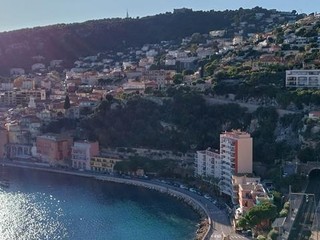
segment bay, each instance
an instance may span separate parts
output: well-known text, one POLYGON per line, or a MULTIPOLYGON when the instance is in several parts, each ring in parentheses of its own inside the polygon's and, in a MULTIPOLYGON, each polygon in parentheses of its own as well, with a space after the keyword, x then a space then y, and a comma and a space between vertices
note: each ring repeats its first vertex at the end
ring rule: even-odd
POLYGON ((123 240, 142 240, 146 239, 159 240, 174 240, 195 239, 197 224, 200 220, 198 214, 193 211, 191 207, 173 198, 161 193, 138 187, 100 181, 89 178, 17 168, 1 168, 0 177, 9 181, 11 187, 0 190, 0 240, 23 239, 31 240, 36 239, 70 239, 79 240, 84 239, 123 240))

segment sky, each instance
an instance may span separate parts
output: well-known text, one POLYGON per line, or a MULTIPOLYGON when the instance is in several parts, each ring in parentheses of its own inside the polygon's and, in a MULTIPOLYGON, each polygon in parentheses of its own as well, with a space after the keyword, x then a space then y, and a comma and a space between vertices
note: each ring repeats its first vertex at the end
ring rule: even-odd
POLYGON ((83 22, 88 20, 119 17, 125 17, 127 10, 130 17, 140 17, 154 15, 160 13, 171 12, 176 8, 191 8, 194 10, 232 10, 240 8, 251 8, 258 6, 269 9, 275 9, 283 11, 290 11, 295 10, 299 13, 303 13, 320 12, 320 0, 161 0, 157 1, 151 0, 1 0, 0 11, 0 32, 32 27, 49 25, 61 23, 66 23, 83 22))

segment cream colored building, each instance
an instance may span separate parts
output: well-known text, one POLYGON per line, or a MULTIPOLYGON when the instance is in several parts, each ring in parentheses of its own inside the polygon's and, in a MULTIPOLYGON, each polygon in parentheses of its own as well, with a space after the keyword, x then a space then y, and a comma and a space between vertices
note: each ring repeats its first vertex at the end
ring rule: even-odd
POLYGON ((115 164, 118 162, 123 161, 120 159, 115 159, 115 158, 96 156, 98 157, 92 157, 90 163, 91 170, 93 171, 107 173, 113 173, 115 164))

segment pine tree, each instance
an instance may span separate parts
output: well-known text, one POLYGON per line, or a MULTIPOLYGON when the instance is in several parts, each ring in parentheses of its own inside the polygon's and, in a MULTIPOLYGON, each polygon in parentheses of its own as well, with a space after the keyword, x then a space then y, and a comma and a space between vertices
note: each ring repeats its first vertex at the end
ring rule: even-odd
POLYGON ((65 111, 66 110, 70 108, 70 100, 68 95, 67 94, 65 99, 64 106, 65 111))

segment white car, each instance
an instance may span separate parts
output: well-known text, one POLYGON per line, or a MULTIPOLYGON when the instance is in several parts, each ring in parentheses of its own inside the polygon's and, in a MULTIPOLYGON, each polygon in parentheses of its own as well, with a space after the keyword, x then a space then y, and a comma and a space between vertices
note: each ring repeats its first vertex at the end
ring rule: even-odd
POLYGON ((210 195, 206 194, 205 193, 204 198, 205 198, 209 200, 211 200, 212 199, 210 195))

